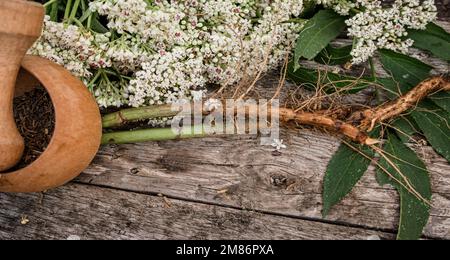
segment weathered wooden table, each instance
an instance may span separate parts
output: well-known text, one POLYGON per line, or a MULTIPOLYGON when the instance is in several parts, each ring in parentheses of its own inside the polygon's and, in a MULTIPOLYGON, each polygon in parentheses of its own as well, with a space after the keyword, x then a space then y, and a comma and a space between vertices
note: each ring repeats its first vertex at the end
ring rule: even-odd
MULTIPOLYGON (((321 217, 321 201, 322 179, 329 160, 339 145, 338 139, 307 130, 285 130, 282 137, 289 147, 280 154, 273 154, 273 148, 260 145, 259 138, 252 136, 234 136, 200 139, 103 147, 91 167, 75 181, 63 187, 41 194, 0 194, 0 239, 366 239, 370 238, 393 239, 397 229, 399 202, 397 192, 389 186, 380 187, 374 177, 374 167, 370 168, 351 194, 333 210, 327 220, 321 217)), ((428 146, 412 145, 426 163, 432 177, 433 195, 431 218, 424 232, 424 239, 450 239, 450 164, 439 156, 428 146)), ((426 57, 429 63, 438 67, 440 72, 448 72, 448 64, 426 57)), ((272 91, 277 83, 275 79, 262 81, 260 88, 272 91)))

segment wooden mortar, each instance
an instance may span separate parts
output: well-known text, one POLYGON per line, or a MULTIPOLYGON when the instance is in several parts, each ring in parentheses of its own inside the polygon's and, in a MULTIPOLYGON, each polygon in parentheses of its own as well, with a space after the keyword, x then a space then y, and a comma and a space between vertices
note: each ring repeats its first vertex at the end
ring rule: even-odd
POLYGON ((44 9, 41 4, 19 0, 0 0, 0 192, 38 192, 57 187, 66 183, 76 177, 90 164, 99 148, 101 141, 102 130, 100 113, 95 100, 84 84, 61 66, 39 57, 24 55, 41 33, 44 16, 44 9), (55 129, 51 140, 45 151, 35 161, 25 168, 11 172, 5 172, 20 161, 24 148, 24 142, 15 124, 13 112, 13 99, 15 94, 20 95, 41 84, 45 87, 51 98, 55 111, 55 129), (21 66, 22 70, 16 84, 16 80, 21 66))
POLYGON ((22 60, 27 51, 32 45, 41 33, 44 15, 44 9, 40 4, 19 0, 0 0, 0 171, 7 170, 16 164, 21 158, 24 148, 24 142, 16 127, 13 114, 13 102, 15 82, 20 66, 22 60))
POLYGON ((84 84, 61 66, 42 58, 33 56, 26 56, 22 62, 22 70, 17 81, 16 94, 20 95, 31 90, 41 84, 49 94, 55 110, 55 129, 48 147, 35 161, 25 168, 12 172, 0 174, 0 192, 40 192, 63 185, 76 177, 91 163, 100 147, 102 132, 101 116, 96 102, 84 84))

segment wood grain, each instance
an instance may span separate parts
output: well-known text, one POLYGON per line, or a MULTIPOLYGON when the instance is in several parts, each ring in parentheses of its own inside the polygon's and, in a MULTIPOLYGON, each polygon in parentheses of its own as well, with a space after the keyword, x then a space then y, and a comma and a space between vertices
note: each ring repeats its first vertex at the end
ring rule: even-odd
POLYGON ((393 234, 362 229, 315 222, 285 217, 278 217, 244 210, 240 210, 158 197, 77 184, 72 184, 46 193, 42 198, 37 194, 17 195, 0 194, 0 200, 2 204, 0 208, 0 239, 183 239, 367 239, 372 236, 376 236, 382 239, 393 239, 393 234), (21 224, 23 219, 29 220, 27 224, 21 224))
MULTIPOLYGON (((321 212, 321 202, 322 180, 328 162, 339 145, 339 140, 321 134, 304 131, 299 132, 287 131, 283 137, 289 147, 279 155, 274 153, 271 147, 261 146, 257 137, 248 136, 201 139, 103 147, 92 166, 76 181, 80 182, 145 193, 156 194, 160 193, 173 198, 185 199, 217 205, 247 209, 274 214, 322 221, 321 212)), ((334 208, 327 220, 346 225, 355 225, 367 228, 389 230, 395 230, 398 220, 399 203, 396 191, 388 187, 380 187, 374 177, 373 166, 350 195, 339 205, 334 208)), ((432 177, 434 207, 431 213, 430 221, 425 231, 425 235, 432 238, 450 238, 450 165, 428 146, 415 146, 414 148, 425 161, 432 177)))
POLYGON ((38 4, 24 1, 0 1, 0 42, 2 46, 0 50, 0 120, 2 123, 0 125, 0 172, 10 169, 20 161, 24 150, 24 141, 17 129, 13 115, 13 102, 15 81, 19 71, 21 61, 28 50, 39 36, 42 30, 42 23, 44 16, 44 8, 38 4))
MULTIPOLYGON (((274 153, 272 148, 261 146, 258 138, 254 136, 238 136, 103 147, 91 167, 72 184, 48 192, 43 198, 38 194, 0 194, 0 239, 64 239, 74 236, 84 239, 252 239, 364 239, 372 235, 392 239, 397 228, 399 203, 396 191, 389 186, 380 187, 375 180, 372 166, 350 195, 332 210, 331 215, 325 221, 321 216, 321 197, 323 176, 327 163, 340 144, 338 139, 318 132, 285 130, 282 137, 289 147, 280 154, 274 153), (26 217, 30 222, 26 225, 20 225, 21 217, 26 217), (163 193, 168 199, 156 196, 163 193)), ((433 195, 433 210, 424 234, 429 238, 450 238, 450 165, 427 145, 412 145, 427 165, 432 177, 433 195)), ((271 76, 258 84, 258 93, 266 97, 272 96, 278 78, 271 76)), ((448 65, 423 53, 425 62, 437 66, 436 74, 448 72, 448 65)), ((366 104, 369 92, 343 98, 350 103, 366 104)), ((285 88, 296 89, 292 84, 287 84, 285 88)), ((349 44, 344 39, 336 44, 349 44)), ((359 73, 365 68, 353 68, 359 73)), ((317 67, 317 63, 309 63, 313 67, 317 67)), ((347 73, 342 67, 335 67, 347 73)), ((450 29, 448 22, 443 25, 450 29)))
MULTIPOLYGON (((327 164, 340 144, 338 139, 318 132, 285 130, 282 136, 289 146, 281 155, 274 153, 272 148, 260 146, 260 140, 254 136, 235 136, 166 142, 115 146, 107 146, 103 148, 90 168, 76 181, 132 191, 154 194, 162 193, 170 197, 230 207, 255 210, 260 212, 323 221, 321 214, 321 204, 322 181, 327 164)), ((399 203, 397 192, 389 187, 380 187, 374 177, 375 168, 371 167, 350 195, 339 205, 334 208, 327 220, 338 224, 359 226, 365 228, 396 231, 399 218, 399 203)), ((411 145, 426 163, 431 175, 434 194, 430 221, 424 233, 429 238, 450 238, 450 165, 427 145, 411 145)), ((272 97, 278 83, 278 77, 270 75, 258 83, 257 92, 261 97, 272 97)), ((366 104, 370 91, 343 97, 343 103, 366 104)), ((281 97, 282 104, 286 100, 288 91, 297 88, 293 84, 287 83, 281 97)), ((438 63, 435 59, 425 58, 426 63, 438 63)), ((448 67, 441 66, 437 69, 443 74, 448 67)))

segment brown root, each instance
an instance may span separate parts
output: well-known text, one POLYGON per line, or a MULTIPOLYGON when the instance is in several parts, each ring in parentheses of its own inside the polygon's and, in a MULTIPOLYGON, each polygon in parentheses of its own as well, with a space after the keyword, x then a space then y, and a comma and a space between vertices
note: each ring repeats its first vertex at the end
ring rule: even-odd
MULTIPOLYGON (((365 131, 362 131, 356 127, 334 117, 318 112, 310 112, 296 111, 292 109, 284 108, 275 108, 268 106, 268 116, 274 115, 278 115, 281 123, 285 123, 294 122, 301 125, 306 125, 325 129, 337 134, 343 135, 355 142, 366 145, 370 145, 379 144, 378 140, 370 138, 365 131)), ((258 108, 251 106, 245 106, 245 113, 248 117, 254 113, 258 113, 258 108)), ((236 116, 239 107, 235 106, 233 112, 236 116)), ((204 115, 209 112, 204 111, 204 115)), ((226 117, 226 111, 223 111, 226 117)))
MULTIPOLYGON (((337 134, 343 135, 357 143, 371 146, 379 143, 379 140, 370 138, 367 133, 373 129, 377 123, 381 123, 399 116, 403 113, 412 108, 429 95, 441 91, 450 91, 450 84, 448 80, 443 77, 434 77, 423 82, 406 94, 396 100, 377 107, 351 113, 352 107, 344 107, 327 110, 318 110, 310 112, 285 108, 278 108, 275 112, 273 108, 269 108, 268 115, 279 115, 280 121, 284 123, 294 122, 298 124, 312 126, 325 129, 337 134)), ((104 127, 110 127, 117 126, 129 121, 149 119, 161 116, 174 116, 178 114, 178 110, 169 109, 169 105, 144 108, 132 109, 123 110, 113 114, 104 116, 103 121, 104 127)), ((258 113, 258 109, 250 105, 246 107, 246 114, 248 117, 252 113, 258 113)), ((214 111, 203 111, 205 117, 214 111)), ((238 110, 237 106, 233 108, 235 116, 238 110)), ((227 116, 226 110, 222 112, 227 116)))
POLYGON ((353 141, 362 144, 369 145, 373 145, 379 143, 379 141, 375 139, 369 137, 366 132, 360 130, 356 127, 345 122, 334 118, 316 113, 296 112, 290 109, 280 109, 280 121, 283 122, 295 121, 296 123, 318 127, 321 127, 339 134, 341 134, 349 138, 353 141))
POLYGON ((351 116, 348 122, 354 124, 359 122, 359 130, 371 132, 378 122, 379 123, 395 118, 399 116, 408 110, 415 107, 418 103, 429 95, 441 91, 450 91, 450 82, 443 77, 435 77, 424 81, 404 95, 393 101, 378 107, 356 112, 351 116))

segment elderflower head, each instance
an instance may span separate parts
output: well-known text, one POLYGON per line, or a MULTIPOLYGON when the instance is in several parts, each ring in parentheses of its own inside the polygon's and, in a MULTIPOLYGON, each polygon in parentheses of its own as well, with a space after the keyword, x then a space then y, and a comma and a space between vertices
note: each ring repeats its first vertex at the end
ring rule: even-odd
POLYGON ((357 11, 361 8, 366 8, 370 9, 379 8, 381 7, 381 1, 377 0, 315 0, 317 4, 321 4, 326 7, 332 9, 337 13, 341 15, 346 16, 350 15, 351 11, 357 11))
POLYGON ((204 89, 207 84, 232 85, 244 78, 256 76, 259 71, 265 71, 279 65, 290 51, 293 43, 302 28, 302 24, 286 22, 291 18, 299 15, 303 8, 303 0, 181 0, 177 1, 117 0, 94 0, 89 3, 90 12, 102 16, 107 28, 113 34, 101 34, 85 28, 46 21, 43 35, 33 48, 32 53, 51 59, 63 65, 75 75, 81 77, 95 95, 100 106, 104 107, 125 105, 137 107, 146 105, 172 103, 180 99, 202 98, 204 89))
POLYGON ((418 0, 412 0, 406 1, 400 0, 396 0, 392 6, 388 8, 383 8, 380 1, 361 0, 357 0, 357 4, 365 7, 364 11, 358 13, 354 16, 346 21, 349 28, 349 36, 355 37, 355 44, 351 53, 355 65, 366 61, 373 56, 377 49, 387 49, 407 54, 410 47, 414 44, 413 40, 407 38, 408 34, 407 29, 425 29, 426 25, 436 19, 437 14, 437 10, 433 0, 426 0, 422 2, 418 0))

